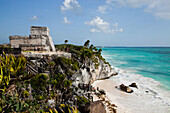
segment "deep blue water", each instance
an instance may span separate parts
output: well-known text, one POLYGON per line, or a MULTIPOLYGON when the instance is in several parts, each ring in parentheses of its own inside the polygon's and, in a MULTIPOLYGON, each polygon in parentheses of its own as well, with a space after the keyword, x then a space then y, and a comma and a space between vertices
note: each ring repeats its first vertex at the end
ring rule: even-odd
POLYGON ((102 54, 106 60, 107 61, 112 65, 117 67, 121 69, 128 70, 132 71, 133 73, 138 74, 155 79, 156 80, 163 84, 163 86, 167 88, 168 89, 170 89, 170 47, 115 47, 111 48, 102 48, 102 54))

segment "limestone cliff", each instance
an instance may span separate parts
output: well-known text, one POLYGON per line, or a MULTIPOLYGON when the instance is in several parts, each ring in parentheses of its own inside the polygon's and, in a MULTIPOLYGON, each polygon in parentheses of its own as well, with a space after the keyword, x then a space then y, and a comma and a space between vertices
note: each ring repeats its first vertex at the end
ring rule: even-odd
MULTIPOLYGON (((57 71, 62 72, 68 68, 73 71, 70 72, 72 72, 74 71, 71 76, 72 81, 76 84, 80 83, 87 84, 92 83, 96 80, 107 78, 116 74, 116 72, 111 67, 109 63, 105 61, 106 60, 102 57, 101 52, 102 50, 92 46, 88 47, 83 46, 79 46, 68 44, 65 44, 61 45, 56 45, 56 49, 59 51, 64 51, 68 49, 68 52, 71 53, 71 62, 74 63, 69 66, 64 66, 66 63, 63 65, 64 61, 63 64, 61 61, 60 65, 61 69, 57 71), (75 68, 75 63, 76 65, 76 70, 73 70, 72 67, 73 65, 75 68)), ((59 60, 56 62, 60 62, 59 60)))
POLYGON ((81 83, 87 84, 92 83, 96 80, 107 78, 112 76, 116 74, 116 72, 109 66, 110 65, 103 62, 105 61, 103 61, 98 58, 99 65, 96 67, 94 62, 91 61, 93 60, 86 60, 86 61, 78 71, 74 74, 72 78, 76 84, 81 83))

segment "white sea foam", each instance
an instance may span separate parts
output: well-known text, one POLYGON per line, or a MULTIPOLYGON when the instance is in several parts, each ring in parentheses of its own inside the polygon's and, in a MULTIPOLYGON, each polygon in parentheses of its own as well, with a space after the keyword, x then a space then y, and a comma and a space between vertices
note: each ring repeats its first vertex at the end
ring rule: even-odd
POLYGON ((162 88, 162 84, 160 82, 156 81, 151 78, 145 77, 137 74, 129 73, 129 71, 127 70, 122 70, 116 67, 111 66, 113 67, 118 74, 118 75, 111 78, 115 84, 119 85, 122 84, 129 85, 134 82, 137 84, 138 88, 139 89, 133 88, 132 88, 134 91, 134 93, 130 94, 132 96, 127 96, 126 98, 119 96, 118 97, 117 101, 118 101, 126 107, 131 109, 130 110, 134 113, 170 113, 170 91, 162 88))

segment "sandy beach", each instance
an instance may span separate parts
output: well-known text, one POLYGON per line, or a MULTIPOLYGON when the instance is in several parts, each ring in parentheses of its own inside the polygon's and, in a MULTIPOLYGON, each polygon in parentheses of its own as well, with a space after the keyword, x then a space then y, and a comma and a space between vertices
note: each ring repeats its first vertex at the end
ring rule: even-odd
POLYGON ((108 79, 106 80, 101 80, 95 81, 92 85, 95 87, 99 87, 100 89, 104 89, 106 91, 106 95, 109 100, 111 103, 116 105, 117 107, 117 112, 120 113, 131 113, 126 107, 121 105, 121 104, 116 100, 119 94, 119 96, 123 96, 123 97, 127 95, 123 93, 125 92, 120 91, 115 88, 116 85, 112 80, 108 79))
POLYGON ((169 92, 165 92, 155 87, 157 83, 157 82, 152 79, 145 77, 137 75, 122 75, 122 73, 118 73, 120 74, 109 79, 103 80, 99 80, 94 82, 93 85, 95 87, 99 87, 99 89, 102 89, 106 91, 106 94, 111 103, 116 105, 117 107, 117 112, 120 113, 170 113, 170 109, 169 100, 168 101, 170 94, 169 92), (134 92, 132 93, 128 93, 124 92, 114 86, 118 86, 123 83, 123 84, 128 85, 133 82, 136 82, 138 86, 138 90, 137 88, 132 88, 134 92), (161 91, 160 93, 158 92, 161 91))

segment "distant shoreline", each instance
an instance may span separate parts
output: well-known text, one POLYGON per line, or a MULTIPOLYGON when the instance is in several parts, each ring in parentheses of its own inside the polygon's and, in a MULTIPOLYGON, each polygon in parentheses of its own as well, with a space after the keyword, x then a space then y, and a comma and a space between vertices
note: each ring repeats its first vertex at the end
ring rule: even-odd
POLYGON ((127 73, 127 72, 116 67, 114 67, 114 70, 119 74, 108 79, 102 80, 98 80, 93 83, 93 86, 97 88, 102 89, 105 91, 106 91, 106 95, 110 101, 112 103, 116 105, 117 107, 117 113, 124 113, 122 112, 131 113, 169 113, 170 109, 169 104, 169 91, 167 90, 162 89, 158 86, 162 85, 157 81, 151 78, 142 76, 143 75, 133 74, 127 73), (138 88, 139 89, 135 88, 131 87, 131 89, 135 92, 131 93, 127 93, 122 91, 118 88, 120 84, 124 84, 128 86, 129 84, 133 83, 133 82, 137 84, 138 88), (160 106, 155 106, 158 105, 160 106))
POLYGON ((139 47, 137 46, 131 47, 127 46, 95 46, 98 48, 170 48, 170 46, 164 46, 166 47, 160 46, 145 46, 147 47, 143 46, 144 47, 140 46, 139 47))

